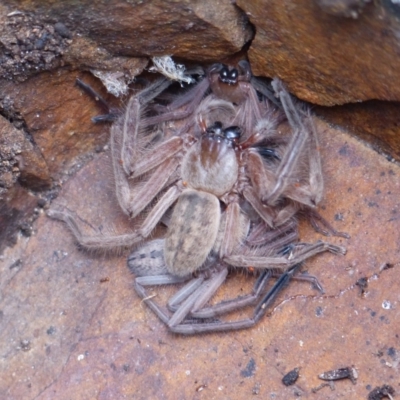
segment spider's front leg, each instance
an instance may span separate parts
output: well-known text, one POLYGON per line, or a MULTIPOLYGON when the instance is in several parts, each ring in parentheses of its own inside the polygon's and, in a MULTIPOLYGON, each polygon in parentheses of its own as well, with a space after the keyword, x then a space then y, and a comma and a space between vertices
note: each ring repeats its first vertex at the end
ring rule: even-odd
POLYGON ((193 114, 210 87, 208 78, 206 77, 187 92, 183 94, 167 106, 165 111, 162 112, 157 115, 144 118, 143 123, 147 125, 153 125, 168 121, 182 120, 193 114))
MULTIPOLYGON (((132 191, 128 176, 127 176, 120 161, 121 151, 119 138, 124 135, 124 131, 121 131, 121 125, 117 124, 111 128, 111 151, 114 174, 116 195, 120 206, 124 213, 130 217, 135 217, 148 206, 153 199, 160 193, 169 181, 170 177, 174 174, 179 165, 179 159, 173 157, 175 153, 182 148, 182 142, 179 137, 175 143, 177 145, 168 149, 162 145, 159 146, 159 155, 164 157, 163 161, 157 156, 159 164, 151 173, 150 177, 145 181, 136 187, 136 191, 132 191)), ((145 155, 142 155, 144 161, 141 165, 154 166, 154 158, 145 155)))
POLYGON ((98 233, 90 235, 84 232, 81 227, 81 224, 77 222, 79 218, 71 211, 64 207, 54 207, 47 211, 47 215, 52 218, 65 222, 79 245, 87 249, 112 251, 112 250, 130 247, 142 241, 150 235, 163 216, 180 195, 181 190, 177 186, 173 186, 166 191, 150 212, 140 227, 133 232, 125 234, 111 236, 98 233))
POLYGON ((272 85, 276 93, 280 98, 286 116, 292 129, 293 135, 285 151, 278 167, 275 173, 275 182, 271 189, 263 196, 263 201, 273 206, 283 194, 287 197, 297 202, 313 208, 321 200, 323 191, 323 181, 318 142, 316 132, 310 116, 298 108, 294 103, 290 95, 286 90, 280 80, 274 78, 272 85), (290 183, 297 171, 303 155, 307 156, 309 174, 308 185, 294 185, 290 183))
POLYGON ((146 110, 148 104, 168 87, 172 82, 163 78, 156 81, 151 85, 134 96, 130 99, 124 115, 119 118, 113 126, 111 143, 117 151, 113 151, 112 155, 114 163, 116 162, 121 163, 125 174, 131 178, 139 176, 158 166, 168 157, 172 156, 181 149, 182 141, 180 138, 172 138, 151 149, 151 142, 153 138, 150 127, 154 125, 149 123, 142 115, 146 110), (145 152, 147 157, 142 157, 145 152))
MULTIPOLYGON (((146 104, 166 87, 165 80, 161 80, 131 99, 125 114, 114 123, 111 129, 111 155, 114 174, 116 194, 120 206, 124 213, 131 217, 138 216, 170 183, 171 177, 175 172, 179 164, 179 160, 176 156, 177 151, 182 150, 184 141, 179 137, 172 138, 146 152, 140 147, 147 139, 140 118, 142 104, 146 104), (130 186, 129 178, 126 172, 127 168, 133 169, 138 176, 148 173, 147 179, 133 192, 130 186)), ((139 229, 132 233, 113 236, 106 236, 98 234, 88 235, 82 231, 75 215, 67 209, 53 208, 47 213, 50 217, 64 221, 68 226, 79 244, 86 248, 114 249, 129 246, 141 241, 149 235, 169 207, 176 201, 182 189, 178 182, 164 192, 139 229)))

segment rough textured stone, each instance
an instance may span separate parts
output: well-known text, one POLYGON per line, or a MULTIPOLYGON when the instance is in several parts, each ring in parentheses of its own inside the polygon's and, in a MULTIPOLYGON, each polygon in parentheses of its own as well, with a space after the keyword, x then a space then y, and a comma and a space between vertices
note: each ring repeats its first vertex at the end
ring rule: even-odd
POLYGON ((7 189, 11 188, 18 179, 24 184, 31 189, 45 189, 50 187, 51 182, 46 163, 37 147, 33 145, 23 131, 17 129, 8 121, 4 118, 0 116, 0 200, 7 189))
POLYGON ((21 84, 15 84, 3 82, 0 98, 1 104, 7 104, 7 116, 14 120, 29 133, 45 161, 52 178, 57 179, 74 164, 76 157, 92 152, 106 144, 108 139, 109 126, 105 124, 95 125, 90 118, 102 112, 96 105, 95 101, 85 94, 75 84, 76 78, 80 77, 92 85, 106 96, 101 84, 91 74, 84 74, 77 71, 59 70, 57 74, 46 72, 33 77, 21 84))
POLYGON ((103 48, 99 47, 97 43, 85 37, 75 37, 71 45, 63 58, 65 63, 72 66, 77 69, 86 70, 110 72, 114 74, 120 74, 119 79, 125 82, 131 82, 135 77, 141 73, 148 63, 148 58, 143 57, 141 58, 114 56, 103 48))
POLYGON ((62 64, 61 56, 70 42, 69 38, 59 32, 54 25, 43 22, 43 19, 33 14, 21 12, 17 10, 11 11, 2 5, 0 5, 0 73, 3 78, 22 81, 27 77, 40 71, 50 70, 54 69, 62 64))
POLYGON ((238 0, 237 4, 245 11, 256 28, 257 33, 249 51, 249 57, 256 75, 273 77, 278 75, 288 86, 290 91, 300 98, 315 104, 329 106, 375 99, 396 101, 400 101, 400 85, 394 83, 400 81, 400 61, 398 49, 398 33, 400 29, 400 6, 388 0, 376 1, 366 4, 358 19, 354 19, 334 16, 323 11, 315 1, 303 0, 296 1, 260 0, 249 2, 238 0))
POLYGON ((24 139, 23 134, 15 128, 4 118, 0 117, 0 200, 5 192, 14 185, 20 175, 20 172, 18 164, 18 156, 22 150, 24 139))
MULTIPOLYGON (((0 256, 8 246, 14 246, 17 242, 18 235, 30 236, 32 233, 32 223, 37 217, 39 212, 37 207, 38 203, 38 198, 17 183, 15 184, 5 192, 0 200, 0 256)), ((0 266, 0 270, 4 271, 0 266)))
MULTIPOLYGON (((169 54, 174 56, 198 61, 217 60, 239 51, 253 37, 253 30, 245 14, 228 0, 195 2, 188 0, 149 1, 125 2, 117 0, 92 2, 87 0, 78 2, 72 1, 55 2, 31 1, 6 1, 9 11, 16 7, 22 12, 31 13, 55 24, 61 24, 69 33, 73 43, 77 37, 83 37, 85 41, 92 42, 113 56, 124 57, 143 57, 169 54)), ((59 30, 58 34, 64 32, 59 30)))
POLYGON ((377 151, 392 159, 400 161, 400 122, 399 115, 400 103, 396 102, 369 101, 358 104, 348 104, 343 106, 327 107, 315 107, 313 111, 322 116, 328 121, 338 126, 347 131, 357 135, 372 146, 377 151))
POLYGON ((15 237, 24 225, 36 216, 33 213, 37 199, 32 199, 20 185, 30 190, 41 191, 48 189, 53 185, 49 193, 43 195, 52 198, 61 183, 83 165, 96 151, 101 151, 108 141, 109 124, 94 125, 90 118, 102 112, 94 101, 75 86, 75 80, 79 76, 107 96, 100 82, 89 74, 60 70, 56 73, 43 73, 17 84, 4 81, 0 82, 0 105, 2 112, 8 119, 0 117, 0 224, 1 228, 0 243, 0 251, 7 245, 14 243, 15 237))

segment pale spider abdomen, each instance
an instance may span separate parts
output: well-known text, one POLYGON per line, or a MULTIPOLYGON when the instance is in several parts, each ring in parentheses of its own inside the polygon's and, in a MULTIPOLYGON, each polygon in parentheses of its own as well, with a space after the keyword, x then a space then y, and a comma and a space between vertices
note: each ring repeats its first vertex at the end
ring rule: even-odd
POLYGON ((218 198, 209 193, 190 189, 185 189, 181 195, 175 207, 170 221, 165 243, 164 255, 168 271, 173 275, 182 276, 186 276, 197 270, 203 265, 212 249, 217 238, 221 215, 221 208, 218 198))

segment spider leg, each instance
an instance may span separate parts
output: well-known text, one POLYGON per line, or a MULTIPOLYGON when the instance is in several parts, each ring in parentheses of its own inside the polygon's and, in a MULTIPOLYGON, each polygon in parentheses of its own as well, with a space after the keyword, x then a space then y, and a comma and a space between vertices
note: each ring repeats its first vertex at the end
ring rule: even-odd
POLYGON ((112 250, 118 248, 131 247, 150 235, 152 231, 161 219, 170 206, 176 201, 180 194, 180 190, 174 185, 163 195, 151 211, 139 229, 131 233, 112 236, 108 236, 100 234, 89 235, 84 233, 77 222, 78 218, 74 213, 66 208, 58 208, 54 207, 47 212, 48 216, 54 219, 60 220, 66 223, 79 245, 87 249, 93 249, 112 250))
POLYGON ((279 226, 285 223, 296 216, 301 208, 300 209, 300 204, 293 201, 289 200, 286 205, 285 205, 278 210, 275 218, 273 222, 275 226, 279 226))
MULTIPOLYGON (((152 280, 146 280, 150 277, 140 277, 135 279, 135 290, 142 299, 162 322, 166 324, 170 331, 183 334, 192 334, 202 332, 243 329, 253 326, 264 315, 257 310, 257 320, 252 319, 232 322, 223 322, 217 321, 201 323, 196 322, 180 324, 189 315, 194 318, 210 318, 233 311, 254 304, 264 291, 269 279, 272 274, 272 270, 265 270, 257 280, 254 286, 252 294, 220 303, 214 306, 206 308, 200 308, 209 300, 225 279, 227 271, 226 267, 217 274, 218 280, 211 279, 211 282, 204 283, 198 278, 191 281, 182 289, 169 300, 169 303, 182 302, 170 318, 168 312, 159 306, 148 294, 143 286, 156 282, 152 280), (184 296, 181 295, 182 290, 186 292, 184 296)), ((283 280, 281 276, 277 282, 263 298, 261 304, 265 308, 274 299, 281 289, 285 286, 287 279, 282 283, 283 280)), ((170 282, 168 276, 156 276, 155 278, 158 284, 164 284, 175 283, 174 277, 170 282)), ((283 275, 289 275, 290 270, 283 275)))
POLYGON ((272 272, 271 270, 264 270, 258 278, 255 283, 251 294, 243 296, 237 297, 237 298, 221 302, 212 306, 203 308, 191 313, 191 316, 195 318, 199 318, 203 319, 216 317, 216 316, 228 313, 247 306, 253 305, 264 291, 265 287, 269 280, 271 276, 272 272))
POLYGON ((143 300, 152 310, 171 330, 182 322, 187 316, 203 307, 215 293, 224 281, 228 272, 226 267, 212 274, 210 278, 206 280, 202 277, 196 278, 191 280, 168 301, 168 308, 173 311, 171 318, 168 313, 159 306, 147 293, 143 286, 154 284, 167 284, 181 282, 187 280, 187 278, 176 278, 172 276, 164 275, 149 277, 139 277, 135 278, 135 289, 138 294, 143 300))
POLYGON ((269 306, 281 291, 288 283, 297 269, 299 268, 300 264, 292 266, 293 267, 281 275, 281 276, 259 303, 256 308, 252 318, 229 322, 217 321, 198 323, 186 323, 170 327, 170 331, 186 335, 201 333, 226 331, 245 329, 252 327, 264 316, 269 306))
POLYGON ((228 268, 226 267, 221 270, 213 274, 211 278, 206 281, 206 286, 197 298, 192 308, 191 309, 191 313, 199 310, 209 301, 225 280, 228 274, 228 268))
POLYGON ((190 296, 204 281, 204 276, 199 277, 191 280, 182 288, 171 297, 168 301, 167 305, 169 310, 173 312, 174 312, 179 308, 179 304, 180 304, 190 296))
POLYGON ((307 154, 309 167, 308 178, 308 185, 303 185, 299 187, 293 185, 288 187, 285 195, 289 198, 312 208, 316 206, 321 201, 323 193, 324 186, 322 172, 320 153, 316 131, 311 117, 307 115, 304 121, 306 127, 309 134, 307 154))
POLYGON ((150 101, 154 99, 170 86, 172 83, 172 81, 164 77, 158 79, 141 91, 140 91, 136 97, 137 98, 138 98, 141 104, 146 104, 150 102, 150 101))
MULTIPOLYGON (((240 189, 241 193, 246 200, 271 229, 284 224, 292 218, 298 211, 298 207, 294 207, 294 203, 282 208, 276 207, 267 203, 267 205, 261 200, 268 191, 268 188, 275 186, 277 181, 276 174, 266 166, 260 154, 254 149, 250 148, 245 150, 244 158, 241 161, 241 174, 240 179, 246 182, 240 189)), ((250 147, 253 143, 252 137, 257 141, 261 139, 256 139, 257 134, 253 134, 248 140, 250 147)))
POLYGON ((136 163, 134 168, 129 177, 131 179, 140 176, 149 171, 157 167, 161 164, 167 159, 175 156, 183 147, 183 142, 182 138, 178 137, 172 137, 153 149, 149 150, 146 154, 146 156, 141 159, 136 163))
POLYGON ((237 201, 229 203, 225 211, 225 225, 221 245, 219 251, 219 255, 221 259, 227 254, 232 254, 234 248, 244 241, 244 237, 247 236, 249 229, 249 219, 241 212, 240 207, 237 201))
POLYGON ((282 105, 279 101, 275 96, 274 93, 267 84, 260 79, 256 77, 252 76, 251 80, 250 81, 255 90, 260 93, 272 103, 277 107, 282 110, 282 105))
POLYGON ((143 119, 143 124, 147 126, 152 125, 158 124, 162 122, 168 121, 179 120, 186 118, 192 114, 193 114, 197 107, 200 103, 209 88, 209 82, 207 78, 204 79, 187 92, 183 94, 178 98, 174 101, 169 104, 166 108, 167 110, 155 116, 149 117, 143 119))
POLYGON ((78 223, 76 222, 78 218, 75 213, 66 208, 57 208, 53 207, 52 209, 48 210, 47 215, 52 218, 65 222, 77 241, 79 245, 87 249, 103 249, 108 250, 125 247, 129 247, 143 240, 143 237, 137 232, 113 236, 106 236, 101 234, 89 235, 83 232, 78 223))
POLYGON ((253 87, 250 82, 239 82, 240 90, 246 93, 244 103, 238 108, 238 112, 237 116, 233 122, 238 125, 243 127, 248 137, 252 132, 256 123, 262 119, 264 115, 266 110, 262 109, 265 104, 259 101, 256 91, 253 87))
POLYGON ((76 79, 76 85, 97 102, 100 107, 104 112, 104 114, 92 118, 93 123, 106 122, 114 122, 120 116, 121 112, 118 110, 110 108, 110 107, 106 100, 89 85, 85 83, 84 83, 80 78, 76 79))
POLYGON ((242 60, 238 62, 238 69, 241 70, 244 81, 250 82, 252 87, 262 95, 265 97, 279 108, 283 107, 282 106, 275 96, 273 91, 260 79, 255 77, 252 72, 250 64, 247 60, 242 60))
MULTIPOLYGON (((128 178, 121 164, 119 155, 120 153, 119 138, 121 131, 120 126, 114 125, 111 129, 111 150, 117 198, 120 206, 124 213, 130 216, 135 216, 139 214, 155 197, 164 187, 177 168, 179 163, 176 159, 167 156, 166 160, 158 166, 158 169, 153 173, 149 179, 139 190, 132 194, 128 178)), ((148 161, 154 167, 154 157, 148 161)), ((144 169, 142 164, 142 170, 144 169)))
MULTIPOLYGON (((293 280, 304 281, 308 282, 312 284, 313 288, 317 289, 322 295, 323 293, 324 295, 325 291, 322 285, 316 276, 306 273, 308 272, 304 272, 299 275, 294 275, 292 278, 293 280)), ((274 272, 273 275, 275 275, 274 272)))
MULTIPOLYGON (((85 83, 79 78, 76 81, 76 85, 82 89, 86 93, 96 101, 105 113, 92 118, 93 123, 108 122, 113 122, 117 120, 121 114, 121 110, 117 109, 110 108, 108 104, 103 97, 99 94, 89 85, 85 83)), ((165 78, 161 78, 153 83, 147 88, 140 92, 140 97, 143 104, 147 103, 157 96, 169 86, 172 82, 165 78)))
MULTIPOLYGON (((176 301, 177 297, 181 298, 181 291, 174 295, 172 301, 177 304, 171 305, 171 299, 169 300, 168 305, 170 310, 175 311, 167 326, 172 327, 182 322, 187 316, 200 309, 209 301, 225 280, 228 273, 227 267, 226 267, 216 272, 212 273, 211 277, 206 280, 204 280, 198 285, 194 290, 195 284, 190 289, 191 293, 185 293, 186 299, 178 306, 176 301)), ((183 288, 186 292, 189 284, 183 288)))
POLYGON ((309 208, 302 211, 303 213, 309 217, 311 225, 312 225, 315 231, 323 234, 327 236, 332 235, 345 238, 347 239, 351 237, 345 232, 340 232, 334 229, 332 225, 315 210, 309 208))
POLYGON ((125 179, 120 179, 123 177, 118 177, 118 181, 116 178, 116 188, 117 198, 123 211, 132 218, 140 214, 166 185, 168 183, 170 176, 174 173, 178 166, 178 161, 174 159, 170 159, 160 165, 150 177, 149 180, 134 191, 131 191, 125 179))
POLYGON ((263 201, 271 205, 274 205, 287 188, 293 171, 297 165, 306 143, 309 137, 308 131, 303 123, 300 113, 295 106, 289 93, 285 90, 281 81, 275 79, 272 83, 274 89, 280 98, 286 115, 293 131, 293 136, 286 150, 276 171, 276 182, 272 189, 267 196, 264 196, 263 201))
POLYGON ((309 180, 310 190, 312 194, 311 198, 311 202, 315 205, 321 201, 323 194, 324 184, 323 179, 319 144, 316 129, 310 115, 307 115, 305 121, 309 128, 309 132, 310 134, 308 151, 309 161, 309 180))
POLYGON ((265 257, 261 256, 243 255, 238 254, 226 256, 223 260, 230 265, 238 267, 249 267, 265 269, 266 268, 271 268, 275 269, 286 270, 292 266, 322 252, 328 251, 335 254, 340 254, 344 255, 346 253, 346 249, 342 246, 338 246, 322 241, 317 241, 316 243, 310 244, 296 245, 293 251, 289 255, 288 257, 283 256, 265 257))
POLYGON ((274 222, 276 214, 272 207, 267 206, 260 201, 254 189, 250 187, 248 187, 243 190, 243 196, 259 215, 267 224, 270 228, 274 227, 274 222))
POLYGON ((266 246, 270 247, 273 246, 273 249, 279 249, 291 243, 295 243, 299 237, 298 228, 297 230, 298 225, 296 219, 289 219, 286 223, 279 226, 274 229, 269 229, 264 222, 260 222, 257 226, 253 228, 246 239, 246 245, 255 246, 266 246))
POLYGON ((188 279, 185 277, 179 277, 168 274, 164 275, 144 276, 140 276, 135 278, 135 281, 142 286, 150 286, 165 285, 174 284, 184 282, 188 279))
POLYGON ((176 186, 172 186, 168 191, 164 193, 160 199, 148 214, 139 231, 142 237, 148 237, 167 211, 178 198, 181 193, 181 189, 176 186))
POLYGON ((260 319, 260 318, 264 316, 268 307, 275 298, 279 293, 288 283, 293 276, 296 271, 300 268, 301 264, 302 263, 298 263, 293 266, 281 275, 271 289, 258 304, 255 310, 253 319, 256 324, 260 319))
POLYGON ((149 297, 145 289, 141 284, 137 282, 136 278, 134 282, 134 287, 136 292, 142 300, 154 313, 163 323, 167 325, 170 318, 167 312, 160 307, 159 308, 158 304, 151 299, 151 295, 149 297))
POLYGON ((271 83, 276 95, 280 100, 286 116, 291 127, 294 130, 300 129, 306 131, 305 127, 303 124, 304 112, 297 107, 296 107, 290 94, 284 86, 283 82, 279 79, 275 77, 271 83))
MULTIPOLYGON (((143 110, 149 102, 164 90, 172 83, 168 79, 162 78, 151 85, 130 99, 123 118, 121 118, 112 126, 112 143, 120 154, 113 154, 119 162, 122 161, 123 169, 128 176, 135 172, 137 162, 141 157, 141 153, 143 142, 146 138, 146 134, 148 130, 149 124, 145 122, 142 116, 143 110)), ((151 165, 151 160, 148 161, 151 165)))

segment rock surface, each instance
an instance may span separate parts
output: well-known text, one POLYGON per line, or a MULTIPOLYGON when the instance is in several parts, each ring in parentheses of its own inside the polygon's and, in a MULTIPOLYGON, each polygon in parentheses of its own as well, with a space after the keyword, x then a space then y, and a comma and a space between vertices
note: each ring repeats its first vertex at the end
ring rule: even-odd
MULTIPOLYGON (((74 67, 79 69, 92 68, 115 71, 125 63, 130 63, 126 58, 162 56, 166 54, 185 59, 191 59, 199 62, 219 60, 242 49, 244 45, 252 39, 253 29, 245 14, 229 0, 193 2, 189 0, 170 1, 123 2, 116 0, 94 3, 88 0, 77 2, 72 1, 56 2, 8 1, 0 9, 0 19, 4 23, 0 38, 2 43, 7 45, 1 50, 4 56, 14 57, 14 63, 20 62, 18 69, 23 69, 25 52, 29 45, 28 57, 47 61, 49 57, 64 65, 72 63, 74 67), (116 56, 115 64, 110 60, 116 56), (52 48, 58 43, 57 49, 52 48)), ((51 66, 36 63, 33 68, 46 71, 51 66)))
MULTIPOLYGON (((287 84, 291 92, 300 98, 314 104, 330 106, 375 99, 395 101, 400 101, 400 85, 394 83, 400 81, 400 62, 398 46, 400 27, 400 7, 397 3, 386 0, 368 3, 357 16, 358 19, 335 16, 327 13, 316 1, 302 0, 298 1, 260 0, 249 2, 238 0, 237 4, 245 11, 256 28, 257 33, 249 51, 249 57, 256 75, 278 76, 287 84)), ((345 0, 338 3, 350 3, 345 0)))
POLYGON ((355 134, 367 143, 372 146, 375 150, 384 155, 390 160, 400 161, 400 120, 399 116, 400 102, 369 101, 357 104, 348 104, 343 106, 327 107, 314 107, 313 109, 318 115, 322 116, 328 121, 340 127, 346 131, 355 134))

